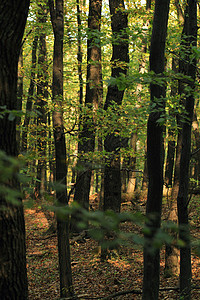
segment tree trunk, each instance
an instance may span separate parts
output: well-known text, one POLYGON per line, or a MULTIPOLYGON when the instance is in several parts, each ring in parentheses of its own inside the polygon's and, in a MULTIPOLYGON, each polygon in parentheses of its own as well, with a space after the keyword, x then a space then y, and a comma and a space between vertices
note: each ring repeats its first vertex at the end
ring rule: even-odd
MULTIPOLYGON (((129 178, 127 187, 127 191, 126 192, 129 199, 133 197, 136 186, 136 172, 135 174, 136 166, 136 156, 132 157, 130 157, 129 168, 130 168, 129 173, 129 178)), ((132 133, 130 141, 130 146, 133 150, 135 155, 136 152, 137 138, 137 133, 135 132, 133 133, 132 133)))
POLYGON ((194 103, 194 97, 196 73, 196 60, 194 57, 191 61, 191 56, 193 52, 192 47, 197 47, 197 4, 195 0, 188 0, 186 5, 185 14, 183 34, 184 39, 182 41, 187 51, 185 55, 184 59, 186 66, 184 75, 190 76, 191 80, 185 85, 185 111, 188 117, 188 121, 183 123, 182 140, 182 146, 180 166, 180 182, 178 195, 177 202, 178 209, 179 231, 179 238, 184 242, 184 246, 180 248, 180 288, 181 296, 186 300, 191 300, 191 253, 190 236, 188 220, 188 198, 189 176, 189 166, 191 155, 191 130, 193 117, 194 103), (190 88, 190 92, 188 94, 188 88, 190 88))
MULTIPOLYGON (((54 0, 49 0, 49 5, 54 35, 53 71, 53 77, 52 92, 54 108, 53 115, 54 140, 55 144, 56 164, 56 183, 60 186, 56 192, 57 201, 60 208, 67 206, 67 182, 66 178, 67 174, 66 155, 66 149, 63 119, 62 103, 63 99, 63 42, 64 30, 63 7, 63 0, 56 0, 54 5, 54 0)), ((72 278, 70 254, 69 235, 69 220, 67 216, 60 218, 57 214, 57 231, 58 245, 59 263, 60 285, 60 296, 61 298, 74 296, 74 293, 72 283, 72 278)))
POLYGON ((196 175, 197 185, 200 185, 200 135, 199 126, 198 122, 197 115, 196 111, 194 110, 193 122, 192 124, 194 137, 195 139, 195 144, 196 148, 194 152, 196 152, 194 156, 196 161, 196 175))
POLYGON ((143 178, 142 183, 142 189, 143 191, 147 191, 148 185, 148 175, 147 160, 147 145, 145 145, 145 149, 144 162, 143 178))
MULTIPOLYGON (((104 210, 111 209, 117 212, 121 211, 120 210, 121 204, 121 184, 120 157, 119 150, 122 145, 123 147, 123 142, 119 136, 118 132, 115 133, 107 134, 104 143, 105 150, 109 153, 109 158, 105 160, 104 181, 104 210)), ((111 76, 115 78, 119 77, 120 73, 122 73, 126 75, 128 67, 129 58, 128 53, 128 36, 126 30, 128 27, 128 18, 126 10, 125 12, 124 1, 122 0, 110 0, 109 3, 111 18, 111 23, 113 39, 119 40, 119 34, 120 36, 120 42, 113 41, 112 44, 113 51, 111 60, 112 68, 111 76)), ((121 106, 124 93, 124 90, 119 90, 117 85, 110 85, 108 88, 107 95, 104 107, 105 111, 114 103, 121 106)))
MULTIPOLYGON (((22 110, 23 89, 23 72, 24 74, 23 67, 23 49, 21 49, 19 58, 18 67, 18 73, 17 90, 17 110, 20 111, 22 110)), ((18 146, 19 147, 18 152, 22 151, 21 150, 21 118, 22 117, 18 116, 16 118, 17 131, 16 134, 16 138, 18 146)))
MULTIPOLYGON (((28 289, 26 268, 25 231, 23 208, 20 199, 17 206, 7 201, 1 193, 0 198, 0 251, 1 255, 0 270, 0 295, 1 300, 28 299, 28 289)), ((10 110, 16 110, 17 96, 17 83, 18 61, 21 49, 21 44, 29 8, 29 1, 21 0, 12 1, 8 0, 3 0, 0 4, 0 33, 0 107, 6 106, 10 110)), ((18 155, 17 151, 16 132, 16 120, 9 121, 7 113, 0 120, 0 149, 9 155, 14 157, 18 155)), ((9 188, 19 191, 20 189, 18 182, 14 178, 9 181, 9 188)))
POLYGON ((30 114, 32 110, 33 99, 35 83, 36 67, 37 56, 36 56, 38 44, 38 35, 36 34, 33 41, 32 48, 32 56, 31 69, 31 73, 30 84, 28 92, 28 96, 26 104, 26 112, 23 125, 22 138, 22 152, 26 152, 28 147, 27 134, 28 136, 28 126, 30 122, 30 114))
MULTIPOLYGON (((173 128, 172 131, 169 127, 168 134, 168 146, 166 163, 165 172, 165 184, 167 189, 171 188, 172 186, 172 182, 174 165, 175 147, 174 132, 173 128)), ((176 74, 178 71, 178 59, 173 57, 172 60, 172 72, 173 70, 176 74)), ((172 85, 171 90, 171 96, 173 97, 177 96, 177 94, 178 90, 176 85, 172 85)), ((169 113, 171 117, 175 117, 174 114, 173 116, 169 110, 169 113)))
MULTIPOLYGON (((160 227, 161 216, 163 181, 163 161, 164 157, 163 136, 163 127, 156 122, 159 120, 161 113, 159 108, 165 109, 165 105, 164 101, 165 95, 165 86, 155 85, 157 84, 150 84, 151 98, 151 105, 153 102, 158 109, 157 113, 154 111, 150 113, 147 128, 147 158, 149 181, 146 213, 148 220, 146 224, 151 233, 145 236, 146 240, 144 248, 144 266, 143 289, 142 300, 154 300, 158 299, 159 289, 160 253, 160 249, 156 248, 152 249, 152 242, 156 234, 160 227)), ((152 35, 151 37, 150 60, 150 70, 160 75, 164 72, 165 62, 165 45, 167 30, 169 7, 169 0, 155 0, 155 6, 152 35)))
MULTIPOLYGON (((87 82, 86 86, 85 107, 88 111, 80 117, 80 122, 78 152, 79 157, 77 164, 77 176, 75 188, 74 201, 78 202, 81 206, 88 210, 89 206, 89 200, 90 186, 92 170, 92 159, 90 162, 89 157, 84 157, 85 153, 94 152, 95 144, 95 113, 102 98, 102 85, 101 62, 101 51, 100 44, 96 43, 93 33, 97 31, 100 32, 101 11, 102 5, 102 1, 96 0, 90 0, 89 5, 88 28, 90 30, 89 35, 87 42, 87 82), (91 119, 91 114, 93 116, 91 119)), ((78 221, 75 215, 71 220, 71 231, 79 231, 76 225, 78 221)))
MULTIPOLYGON (((174 173, 174 180, 173 185, 172 192, 169 203, 169 210, 168 221, 175 222, 173 223, 178 224, 178 219, 177 204, 176 199, 177 199, 180 180, 180 160, 181 156, 182 140, 182 130, 179 129, 178 132, 177 142, 176 149, 176 155, 174 173)), ((168 276, 177 275, 179 271, 179 267, 178 263, 179 253, 178 249, 171 245, 166 245, 165 262, 165 274, 168 278, 168 276)), ((182 125, 179 120, 179 116, 177 116, 177 123, 178 127, 182 126, 182 125)))
MULTIPOLYGON (((175 141, 173 141, 173 131, 169 130, 168 134, 169 138, 168 145, 168 149, 166 166, 165 175, 165 183, 168 192, 170 187, 172 187, 171 195, 169 195, 169 210, 168 221, 175 222, 173 223, 178 224, 177 203, 178 189, 179 185, 180 169, 180 159, 182 143, 182 131, 179 129, 182 127, 182 123, 180 121, 180 116, 177 115, 177 122, 178 134, 177 139, 176 152, 175 167, 174 167, 175 145, 175 141), (174 175, 173 186, 172 188, 173 168, 174 168, 174 175)), ((165 276, 168 277, 179 274, 179 267, 178 263, 179 253, 178 249, 171 245, 166 243, 165 262, 165 276)), ((171 93, 172 97, 176 96, 178 91, 179 94, 181 93, 181 85, 179 82, 179 86, 178 90, 175 86, 171 88, 171 93)), ((178 63, 176 58, 173 58, 172 64, 172 68, 174 72, 178 72, 178 63)), ((178 238, 176 234, 174 234, 174 238, 178 238)))
POLYGON ((47 79, 47 57, 46 38, 46 34, 44 30, 47 17, 47 5, 43 4, 38 6, 38 21, 41 27, 40 31, 39 40, 38 63, 37 86, 37 92, 36 105, 38 113, 37 118, 37 154, 38 158, 37 173, 36 189, 39 197, 43 196, 45 191, 46 169, 46 156, 47 130, 46 132, 47 126, 47 114, 46 110, 48 97, 48 92, 47 88, 48 84, 47 79))

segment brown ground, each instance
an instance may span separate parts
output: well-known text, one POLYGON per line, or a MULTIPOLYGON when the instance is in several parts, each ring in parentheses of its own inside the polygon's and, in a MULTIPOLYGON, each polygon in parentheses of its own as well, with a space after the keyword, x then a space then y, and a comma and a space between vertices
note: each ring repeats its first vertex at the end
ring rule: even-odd
MULTIPOLYGON (((82 299, 86 299, 86 297, 103 297, 117 292, 136 289, 141 291, 142 285, 142 274, 143 262, 141 249, 134 249, 121 247, 118 251, 113 253, 110 259, 106 262, 100 262, 97 242, 88 238, 74 243, 71 247, 71 255, 73 279, 74 289, 77 295, 83 295, 82 299)), ((52 221, 52 215, 41 209, 36 203, 33 208, 25 209, 25 217, 27 236, 27 260, 29 287, 29 300, 46 299, 59 299, 59 283, 57 251, 57 240, 55 235, 47 238, 44 234, 49 227, 52 221)), ((200 234, 200 229, 199 225, 200 217, 200 199, 196 197, 191 206, 190 211, 193 237, 199 238, 200 234)), ((164 252, 162 249, 161 254, 161 287, 174 287, 178 286, 178 278, 164 278, 164 252)), ((195 286, 200 286, 200 258, 192 254, 192 269, 193 275, 192 284, 195 286)), ((160 293, 160 299, 178 299, 178 291, 166 291, 160 293)), ((141 295, 128 294, 117 297, 114 299, 141 299, 141 295)), ((200 299, 200 290, 192 290, 192 299, 200 299)), ((124 224, 124 230, 131 230, 130 225, 124 224)), ((130 207, 129 203, 124 203, 123 208, 130 207)), ((145 206, 140 206, 143 211, 145 206)))

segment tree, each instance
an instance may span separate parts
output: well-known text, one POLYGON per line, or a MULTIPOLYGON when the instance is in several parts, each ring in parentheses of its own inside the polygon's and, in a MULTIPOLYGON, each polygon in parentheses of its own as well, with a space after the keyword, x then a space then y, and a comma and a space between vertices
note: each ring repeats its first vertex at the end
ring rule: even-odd
MULTIPOLYGON (((0 291, 1 299, 28 299, 28 290, 26 268, 25 241, 25 230, 23 208, 20 198, 17 205, 6 200, 5 195, 1 192, 0 199, 0 252, 1 257, 0 280, 0 291)), ((17 98, 17 79, 18 61, 21 49, 23 35, 28 14, 29 4, 28 0, 20 0, 15 1, 3 0, 0 4, 0 77, 0 105, 2 110, 4 106, 9 110, 16 110, 17 98)), ((7 112, 0 120, 0 149, 4 151, 7 155, 14 157, 18 155, 17 151, 16 132, 16 119, 10 120, 7 112)), ((13 176, 6 184, 9 188, 19 192, 20 188, 16 177, 13 176)))
MULTIPOLYGON (((177 129, 178 135, 177 133, 176 150, 176 156, 175 153, 175 142, 173 139, 173 130, 169 129, 168 134, 169 137, 168 146, 167 158, 165 174, 165 183, 168 190, 171 185, 172 189, 171 196, 169 202, 169 208, 168 221, 175 222, 173 223, 178 224, 177 201, 180 173, 180 161, 182 142, 182 129, 181 131, 182 126, 181 117, 178 113, 176 116, 177 125, 177 129), (174 164, 174 155, 175 157, 175 167, 174 164), (174 171, 174 177, 173 174, 173 169, 174 171), (173 183, 172 181, 173 178, 173 183)), ((166 244, 165 261, 165 276, 177 275, 179 269, 178 262, 179 252, 177 248, 170 244, 166 244)), ((172 87, 171 94, 172 97, 178 93, 176 92, 181 93, 181 85, 179 81, 178 92, 176 87, 172 87)), ((178 64, 173 58, 172 65, 172 70, 177 73, 178 69, 178 64)), ((174 237, 177 237, 177 234, 174 234, 174 237)))
MULTIPOLYGON (((159 281, 160 249, 152 249, 152 243, 155 236, 160 227, 161 219, 162 196, 163 184, 163 161, 164 157, 163 136, 163 126, 158 122, 164 112, 165 106, 165 97, 166 93, 165 89, 165 85, 150 83, 151 105, 155 106, 157 109, 150 112, 147 128, 147 158, 149 182, 148 191, 146 213, 148 220, 146 224, 147 227, 150 231, 149 235, 146 235, 146 242, 144 248, 144 264, 143 287, 143 293, 142 300, 153 300, 158 299, 159 287, 159 281)), ((150 71, 153 71, 158 77, 163 75, 165 64, 165 45, 167 30, 169 7, 169 0, 156 0, 155 5, 152 34, 151 38, 150 57, 150 71)))
MULTIPOLYGON (((63 0, 56 0, 54 5, 54 0, 48 0, 49 5, 54 35, 53 69, 52 100, 54 105, 53 116, 54 137, 56 161, 56 183, 61 186, 57 188, 56 194, 57 202, 60 207, 64 207, 68 204, 67 197, 67 192, 66 188, 67 182, 66 178, 67 174, 66 153, 66 148, 63 118, 62 104, 63 98, 63 42, 64 30, 63 7, 63 0)), ((60 297, 68 297, 73 296, 74 292, 73 293, 72 279, 70 255, 69 234, 69 217, 61 218, 57 214, 57 234, 58 242, 59 262, 60 284, 60 297)))
POLYGON ((28 147, 27 134, 28 136, 28 126, 30 122, 30 115, 33 105, 33 99, 35 83, 36 68, 37 54, 36 56, 38 44, 38 36, 36 32, 32 44, 32 53, 31 68, 30 83, 28 91, 28 95, 26 105, 26 112, 23 125, 22 138, 22 152, 26 152, 28 147))
MULTIPOLYGON (((145 23, 144 25, 143 23, 144 31, 144 36, 142 37, 141 54, 140 60, 139 63, 139 73, 144 73, 146 68, 146 64, 145 55, 147 52, 148 44, 147 42, 146 31, 149 27, 149 19, 147 19, 145 23)), ((133 157, 130 157, 129 167, 132 169, 129 172, 129 178, 127 188, 127 194, 129 197, 132 196, 134 191, 136 187, 136 176, 135 172, 136 168, 136 155, 133 157)), ((137 131, 131 134, 130 145, 134 152, 136 154, 137 148, 137 131)), ((147 172, 146 159, 144 161, 144 166, 143 179, 142 188, 145 189, 147 188, 147 183, 148 181, 147 176, 148 176, 147 172)), ((139 82, 136 89, 136 93, 138 97, 139 102, 141 102, 141 92, 143 88, 142 84, 140 83, 139 82)), ((147 0, 146 3, 146 11, 149 12, 151 8, 151 0, 147 0)))
POLYGON ((36 107, 38 112, 37 119, 37 152, 38 156, 37 173, 36 189, 39 197, 43 196, 45 190, 46 170, 46 145, 47 131, 46 133, 47 125, 47 107, 48 93, 47 86, 48 88, 47 75, 47 57, 46 36, 45 27, 47 19, 47 4, 38 4, 38 18, 39 26, 41 26, 39 37, 38 66, 37 85, 36 107))
MULTIPOLYGON (((126 138, 124 141, 121 137, 116 127, 115 132, 107 133, 104 142, 104 146, 107 153, 108 151, 109 158, 105 160, 104 181, 104 210, 111 209, 117 212, 121 211, 120 210, 121 202, 121 184, 120 155, 119 151, 122 146, 126 146, 126 138)), ((127 32, 128 26, 128 16, 125 10, 124 1, 122 0, 114 0, 109 2, 110 11, 111 17, 112 39, 112 55, 111 62, 112 68, 111 73, 111 77, 116 78, 122 74, 126 75, 127 73, 129 59, 128 50, 128 36, 127 32)), ((120 90, 117 85, 110 85, 108 88, 104 109, 106 110, 114 104, 117 106, 121 106, 124 93, 124 89, 120 90)), ((116 110, 117 115, 117 107, 116 110)))
MULTIPOLYGON (((92 163, 87 155, 86 159, 84 156, 85 154, 94 152, 95 146, 95 116, 98 106, 102 99, 102 85, 101 62, 101 50, 100 43, 96 43, 96 34, 100 33, 102 1, 90 0, 89 4, 88 27, 87 52, 87 79, 85 101, 85 105, 86 113, 81 112, 79 128, 79 132, 78 153, 79 156, 77 164, 77 176, 75 188, 74 201, 78 202, 80 205, 88 210, 89 206, 89 198, 90 188, 92 169, 92 163)), ((78 230, 75 225, 77 222, 77 220, 73 220, 72 216, 72 230, 78 230)))
POLYGON ((182 136, 182 146, 180 162, 180 180, 177 201, 178 210, 179 232, 180 239, 184 242, 184 246, 180 248, 180 289, 181 295, 187 300, 191 299, 191 253, 190 236, 188 218, 188 199, 189 177, 189 166, 191 155, 191 130, 193 117, 194 103, 195 80, 196 76, 196 57, 193 56, 193 50, 197 45, 197 2, 194 0, 188 0, 185 10, 184 21, 184 26, 182 36, 182 41, 185 48, 184 63, 185 67, 182 73, 190 78, 184 87, 184 93, 185 111, 188 119, 183 123, 182 136))

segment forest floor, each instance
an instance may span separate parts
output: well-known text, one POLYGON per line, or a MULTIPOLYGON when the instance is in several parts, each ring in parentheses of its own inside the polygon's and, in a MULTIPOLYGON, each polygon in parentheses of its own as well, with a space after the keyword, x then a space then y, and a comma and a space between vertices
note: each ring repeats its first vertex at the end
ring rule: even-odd
MULTIPOLYGON (((71 258, 74 289, 77 296, 82 295, 81 299, 101 299, 112 294, 124 291, 138 290, 142 290, 143 268, 143 258, 142 249, 136 248, 120 247, 117 251, 113 251, 111 257, 105 262, 101 262, 100 259, 98 243, 90 238, 84 238, 71 244, 71 258)), ((45 235, 47 230, 52 223, 53 219, 53 214, 42 209, 42 205, 37 202, 30 208, 25 208, 26 235, 27 243, 27 263, 29 287, 29 300, 48 299, 59 299, 59 282, 56 234, 45 235)), ((200 196, 195 196, 190 203, 190 214, 191 230, 192 236, 196 239, 200 239, 200 196)), ((165 278, 164 273, 164 249, 161 250, 160 288, 178 287, 178 276, 174 278, 165 278)), ((200 259, 192 252, 192 285, 200 287, 200 259)), ((145 208, 145 199, 143 199, 133 208, 131 202, 125 201, 123 204, 123 210, 139 210, 144 212, 145 208)), ((159 299, 179 299, 178 291, 174 290, 161 291, 159 295, 159 299)), ((133 299, 137 300, 141 299, 141 294, 137 295, 130 293, 116 297, 106 298, 119 300, 126 299, 133 299)), ((135 225, 123 224, 123 230, 130 231, 139 230, 133 226, 135 225)), ((200 299, 200 290, 194 289, 192 292, 192 299, 200 299)), ((94 208, 98 205, 96 195, 91 196, 91 202, 94 208)))

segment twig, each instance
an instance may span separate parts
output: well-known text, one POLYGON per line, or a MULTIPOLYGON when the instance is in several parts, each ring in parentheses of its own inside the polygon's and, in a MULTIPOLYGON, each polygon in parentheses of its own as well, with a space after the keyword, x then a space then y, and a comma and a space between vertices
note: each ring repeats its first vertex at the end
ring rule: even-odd
POLYGON ((191 156, 192 156, 199 152, 200 150, 200 148, 196 149, 192 154, 191 152, 191 156))

